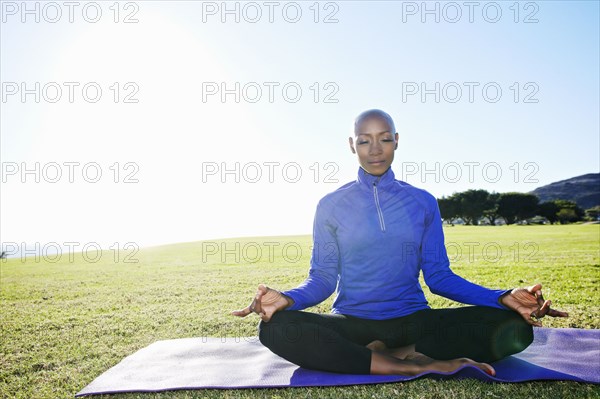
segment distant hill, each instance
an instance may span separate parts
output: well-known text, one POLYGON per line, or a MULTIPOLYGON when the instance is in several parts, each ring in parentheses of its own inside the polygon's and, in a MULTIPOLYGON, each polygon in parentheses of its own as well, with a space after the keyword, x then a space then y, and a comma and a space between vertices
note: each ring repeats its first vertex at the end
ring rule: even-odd
POLYGON ((582 209, 588 209, 600 204, 600 173, 591 173, 552 183, 548 185, 540 187, 530 192, 538 196, 541 202, 557 199, 562 199, 575 201, 582 209))

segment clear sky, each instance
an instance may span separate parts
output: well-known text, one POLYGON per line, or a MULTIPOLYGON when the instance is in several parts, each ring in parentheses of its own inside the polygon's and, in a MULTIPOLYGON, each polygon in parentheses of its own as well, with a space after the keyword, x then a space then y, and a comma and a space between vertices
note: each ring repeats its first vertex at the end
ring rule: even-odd
POLYGON ((427 190, 437 197, 472 188, 528 192, 544 184, 600 170, 599 113, 599 3, 595 1, 481 2, 398 2, 387 1, 283 2, 209 2, 190 1, 78 2, 73 6, 55 2, 2 2, 0 75, 2 83, 0 118, 2 176, 0 241, 12 243, 98 243, 103 247, 131 242, 139 246, 227 237, 298 234, 310 234, 316 204, 322 196, 356 177, 358 163, 347 144, 356 115, 369 108, 381 108, 393 116, 401 140, 392 166, 397 178, 427 190))

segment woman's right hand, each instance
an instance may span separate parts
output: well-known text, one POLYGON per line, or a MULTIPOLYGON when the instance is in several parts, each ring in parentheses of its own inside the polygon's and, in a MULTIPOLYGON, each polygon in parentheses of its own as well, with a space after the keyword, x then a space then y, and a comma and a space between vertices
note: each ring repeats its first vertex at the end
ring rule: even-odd
POLYGON ((257 293, 250 305, 243 309, 231 312, 231 314, 240 317, 244 317, 252 313, 257 313, 264 322, 268 322, 275 312, 285 309, 293 304, 293 300, 289 297, 285 296, 278 291, 270 288, 262 284, 261 283, 258 287, 257 293))

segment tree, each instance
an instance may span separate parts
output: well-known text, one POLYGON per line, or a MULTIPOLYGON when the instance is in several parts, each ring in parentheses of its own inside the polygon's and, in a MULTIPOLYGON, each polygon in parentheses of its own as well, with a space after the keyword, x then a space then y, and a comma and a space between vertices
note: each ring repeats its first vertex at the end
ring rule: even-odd
POLYGON ((584 210, 577 205, 576 202, 569 200, 565 200, 559 199, 555 201, 560 210, 559 211, 563 209, 568 209, 572 210, 575 216, 574 220, 571 221, 578 221, 582 220, 585 214, 584 210))
POLYGON ((574 201, 558 199, 557 200, 553 200, 542 203, 538 206, 537 214, 544 217, 549 220, 551 224, 553 224, 560 221, 561 224, 570 223, 576 221, 582 220, 585 214, 585 213, 574 201), (561 213, 562 210, 566 210, 565 211, 561 213))
POLYGON ((557 223, 558 219, 557 213, 561 210, 558 205, 555 201, 548 201, 540 204, 538 206, 537 214, 545 218, 552 224, 557 223))
POLYGON ((523 201, 519 210, 518 215, 519 220, 523 220, 531 218, 536 215, 536 211, 538 207, 539 199, 536 195, 530 194, 526 194, 522 197, 523 201))
POLYGON ((557 214, 558 220, 559 220, 561 224, 566 224, 574 222, 578 220, 580 220, 579 219, 576 213, 573 209, 566 208, 562 208, 557 214))
POLYGON ((476 190, 472 189, 458 194, 458 198, 460 199, 460 205, 461 211, 460 216, 464 219, 466 224, 478 225, 478 220, 483 216, 485 210, 489 208, 489 204, 488 199, 489 195, 488 191, 481 189, 476 190))
POLYGON ((600 205, 587 209, 585 211, 586 216, 589 220, 594 221, 600 220, 599 218, 600 216, 600 205))
POLYGON ((516 192, 510 192, 508 193, 502 193, 498 201, 498 208, 497 213, 505 220, 507 225, 516 223, 517 221, 526 219, 535 216, 538 206, 539 199, 536 195, 516 192))
POLYGON ((438 205, 440 210, 441 216, 445 223, 449 223, 453 226, 453 222, 460 214, 460 202, 455 194, 454 194, 449 197, 444 196, 440 199, 438 199, 438 205))
POLYGON ((489 194, 487 204, 487 209, 483 211, 483 216, 488 219, 490 225, 495 225, 495 221, 501 216, 498 213, 498 202, 501 194, 494 192, 489 194))

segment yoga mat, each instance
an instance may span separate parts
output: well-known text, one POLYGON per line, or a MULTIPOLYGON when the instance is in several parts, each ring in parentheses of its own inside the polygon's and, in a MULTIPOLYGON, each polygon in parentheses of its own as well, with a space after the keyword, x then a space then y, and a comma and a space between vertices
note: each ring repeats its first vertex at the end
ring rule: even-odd
POLYGON ((534 328, 534 342, 524 351, 491 364, 496 368, 496 376, 492 377, 472 366, 466 366, 453 373, 424 373, 413 377, 401 376, 354 375, 323 372, 303 369, 273 354, 259 342, 257 337, 199 338, 189 338, 158 341, 132 354, 98 377, 78 393, 76 397, 88 395, 131 392, 155 392, 186 389, 219 388, 227 389, 244 388, 293 387, 347 385, 407 381, 426 375, 433 378, 473 378, 490 382, 518 382, 534 380, 567 380, 600 384, 600 330, 574 329, 534 328))

